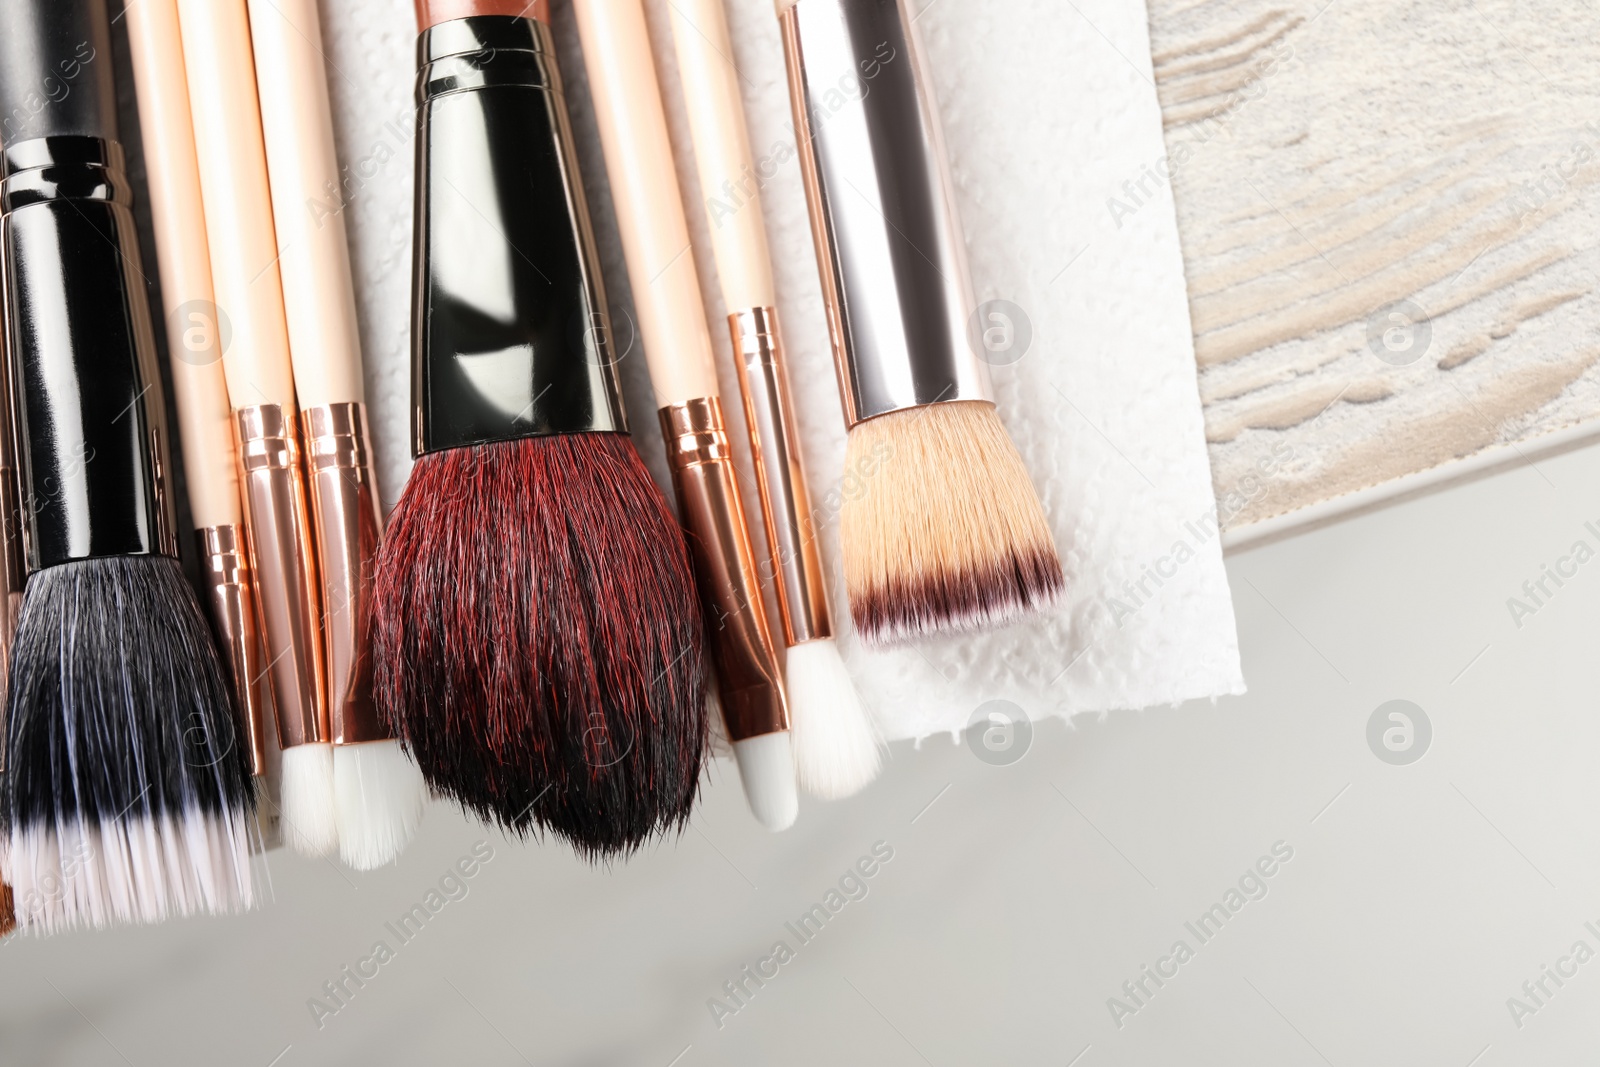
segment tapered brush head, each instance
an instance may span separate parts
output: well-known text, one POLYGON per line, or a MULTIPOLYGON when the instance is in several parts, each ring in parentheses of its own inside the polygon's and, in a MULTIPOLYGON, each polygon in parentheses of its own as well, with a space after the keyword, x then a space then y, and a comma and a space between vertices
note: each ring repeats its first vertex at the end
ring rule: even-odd
POLYGON ((833 640, 824 638, 788 648, 785 672, 791 719, 791 734, 798 782, 803 791, 823 799, 838 799, 855 794, 876 778, 882 766, 882 743, 833 640))
POLYGON ((519 439, 425 454, 419 459, 385 532, 374 579, 373 647, 376 701, 392 731, 406 744, 432 790, 513 833, 547 830, 569 841, 582 856, 598 860, 628 853, 654 836, 685 825, 697 791, 707 734, 701 614, 682 532, 626 435, 584 433, 519 439))
POLYGON ((330 743, 306 743, 285 748, 282 753, 280 828, 284 842, 293 850, 305 856, 319 857, 333 854, 339 846, 335 793, 335 771, 333 747, 330 743))
POLYGON ((1038 497, 993 405, 985 401, 955 401, 896 411, 856 424, 848 433, 846 469, 860 477, 860 490, 843 494, 841 533, 848 596, 855 627, 867 643, 880 647, 946 632, 995 628, 1054 603, 1064 588, 1062 567, 1038 497))
POLYGON ((247 833, 256 801, 244 726, 236 718, 225 673, 201 610, 176 561, 161 556, 117 556, 64 563, 35 573, 28 582, 13 654, 6 743, 9 759, 0 798, 6 830, 7 864, 20 928, 46 932, 71 927, 159 921, 173 915, 235 912, 253 904, 247 833))
POLYGON ((798 816, 798 798, 794 758, 789 731, 778 731, 732 742, 732 748, 749 808, 757 820, 769 831, 780 832, 792 826, 798 816))
POLYGON ((427 790, 420 771, 396 741, 375 741, 334 746, 334 783, 340 858, 355 870, 370 870, 396 861, 422 822, 427 790))

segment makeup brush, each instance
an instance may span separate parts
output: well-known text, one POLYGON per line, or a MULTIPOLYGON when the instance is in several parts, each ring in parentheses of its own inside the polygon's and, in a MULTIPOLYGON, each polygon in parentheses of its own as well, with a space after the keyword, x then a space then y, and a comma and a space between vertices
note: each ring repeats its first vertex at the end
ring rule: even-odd
POLYGON ((504 3, 425 3, 419 4, 413 384, 416 465, 383 537, 374 584, 373 652, 378 706, 419 763, 431 788, 514 833, 548 829, 590 859, 614 858, 688 821, 707 744, 702 635, 684 536, 628 438, 603 288, 549 25, 541 18, 513 17, 504 3))
POLYGON ((323 608, 322 629, 334 757, 334 789, 341 858, 363 871, 394 861, 416 831, 423 814, 425 788, 421 774, 379 717, 373 702, 369 635, 371 579, 382 524, 368 430, 355 302, 343 212, 313 214, 309 207, 340 186, 316 0, 249 0, 253 50, 275 223, 303 447, 310 469, 312 515, 323 608))
POLYGON ((265 796, 266 731, 272 728, 271 696, 261 655, 259 625, 242 515, 231 416, 221 362, 225 344, 214 299, 176 0, 141 0, 125 10, 138 102, 141 136, 167 331, 166 335, 191 513, 209 613, 219 648, 230 671, 235 699, 247 734, 237 740, 247 751, 260 796, 265 796))
POLYGON ((178 6, 213 284, 220 312, 231 325, 223 362, 241 468, 241 486, 282 758, 282 830, 288 845, 306 855, 327 855, 338 847, 331 727, 326 698, 325 665, 319 621, 321 609, 283 297, 245 0, 179 0, 178 6))
POLYGON ((935 106, 904 0, 778 0, 799 152, 847 426, 846 470, 865 484, 861 493, 844 495, 840 533, 852 616, 865 641, 881 646, 945 632, 1000 626, 1050 605, 1063 591, 1063 572, 1037 493, 995 410, 992 386, 976 351, 977 313, 935 106))
POLYGON ((177 563, 168 485, 167 429, 131 201, 116 129, 109 25, 102 0, 0 4, 0 114, 9 118, 0 184, 0 259, 29 572, 11 663, 3 811, 19 926, 44 932, 75 926, 158 921, 172 914, 237 911, 253 901, 247 829, 256 801, 224 670, 199 604, 177 563), (71 85, 40 107, 42 87, 71 85))
POLYGON ((574 5, 635 304, 685 528, 696 563, 726 725, 752 812, 767 828, 780 831, 793 823, 798 809, 788 714, 721 410, 713 354, 642 6, 637 0, 577 0, 574 5))
POLYGON ((702 191, 708 198, 735 189, 737 207, 710 220, 712 244, 733 344, 786 649, 785 675, 796 770, 801 788, 822 798, 851 796, 875 778, 881 766, 880 741, 846 669, 833 636, 821 556, 814 525, 785 364, 767 236, 723 0, 674 0, 669 15, 702 191))
MULTIPOLYGON (((26 575, 25 548, 21 538, 18 475, 14 450, 14 432, 8 349, 8 330, 0 327, 0 799, 4 797, 4 778, 6 763, 6 709, 12 647, 20 614, 26 575)), ((8 864, 4 856, 4 835, 0 833, 0 938, 15 929, 14 897, 6 871, 8 864)), ((3 284, 0 284, 0 326, 3 327, 3 284)))

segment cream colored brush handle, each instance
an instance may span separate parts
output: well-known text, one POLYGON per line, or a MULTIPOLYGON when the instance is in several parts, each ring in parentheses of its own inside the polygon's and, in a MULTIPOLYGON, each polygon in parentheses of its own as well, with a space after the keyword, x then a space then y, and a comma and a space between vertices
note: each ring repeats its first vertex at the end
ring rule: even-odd
POLYGON ((297 412, 291 367, 245 0, 178 0, 185 66, 187 72, 215 298, 232 331, 224 362, 230 403, 235 410, 270 404, 297 412))
POLYGON ((361 359, 349 255, 316 0, 248 0, 250 25, 272 203, 295 386, 301 410, 331 404, 364 402, 361 359))
POLYGON ((575 0, 574 6, 641 333, 659 408, 718 395, 713 354, 642 6, 638 0, 575 0))
POLYGON ((220 359, 222 346, 217 321, 176 0, 140 0, 126 9, 161 287, 174 392, 183 445, 184 466, 194 526, 198 529, 237 525, 242 520, 228 392, 220 359))
POLYGON ((731 41, 722 0, 673 0, 668 9, 703 197, 719 206, 709 208, 709 225, 724 301, 729 311, 776 306, 776 300, 768 244, 731 41))

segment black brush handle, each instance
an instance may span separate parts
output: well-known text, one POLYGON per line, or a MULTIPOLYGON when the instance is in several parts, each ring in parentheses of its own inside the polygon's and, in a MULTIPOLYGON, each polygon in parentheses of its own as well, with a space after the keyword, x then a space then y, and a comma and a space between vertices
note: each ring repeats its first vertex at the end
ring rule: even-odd
POLYGON ((118 555, 158 553, 175 556, 174 523, 165 491, 166 425, 151 322, 122 150, 116 142, 85 136, 37 138, 6 146, 0 159, 0 260, 7 351, 14 399, 25 540, 30 573, 72 560, 118 555))
POLYGON ((604 291, 549 28, 540 21, 508 16, 475 16, 433 25, 419 39, 413 318, 413 398, 416 453, 538 435, 602 431, 627 432, 604 291))
POLYGON ((77 135, 117 140, 115 97, 109 27, 103 0, 3 0, 0 4, 0 145, 9 145, 39 137, 77 135))

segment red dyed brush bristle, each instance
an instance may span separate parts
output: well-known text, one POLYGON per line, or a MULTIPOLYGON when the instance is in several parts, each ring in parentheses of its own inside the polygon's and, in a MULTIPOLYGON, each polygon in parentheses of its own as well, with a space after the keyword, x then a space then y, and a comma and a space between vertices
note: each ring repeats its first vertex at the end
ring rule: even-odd
POLYGON ((413 754, 433 790, 511 831, 550 830, 595 860, 627 853, 651 837, 686 823, 695 796, 707 737, 701 619, 682 531, 627 436, 607 432, 519 439, 425 454, 418 461, 386 531, 377 563, 372 632, 376 694, 384 717, 413 754))

